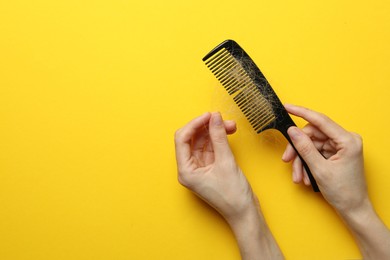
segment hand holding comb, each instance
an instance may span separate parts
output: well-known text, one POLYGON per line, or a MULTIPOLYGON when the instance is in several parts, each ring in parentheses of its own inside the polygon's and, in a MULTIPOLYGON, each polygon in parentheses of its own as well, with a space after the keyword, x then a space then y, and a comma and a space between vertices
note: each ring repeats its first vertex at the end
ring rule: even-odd
POLYGON ((258 133, 271 128, 279 130, 285 137, 293 147, 299 157, 310 180, 312 187, 315 192, 319 192, 318 186, 309 168, 296 149, 287 133, 287 129, 292 126, 296 126, 274 91, 260 70, 246 52, 233 40, 226 40, 216 47, 205 56, 203 60, 208 67, 224 87, 231 96, 232 94, 234 100, 248 120, 253 128, 258 133))

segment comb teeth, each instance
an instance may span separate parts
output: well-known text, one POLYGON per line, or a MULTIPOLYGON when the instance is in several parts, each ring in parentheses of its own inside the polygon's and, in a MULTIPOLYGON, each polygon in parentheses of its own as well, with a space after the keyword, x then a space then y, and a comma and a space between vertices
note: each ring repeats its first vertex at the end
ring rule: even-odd
POLYGON ((206 64, 212 72, 225 88, 228 92, 231 95, 241 89, 245 87, 250 80, 241 64, 237 62, 237 61, 230 53, 230 52, 225 49, 221 49, 221 50, 207 60, 206 64))
MULTIPOLYGON (((260 86, 257 85, 246 68, 242 65, 245 61, 233 56, 229 50, 223 48, 213 55, 205 60, 205 63, 212 72, 224 87, 230 95, 236 94, 233 99, 247 118, 254 129, 257 133, 261 132, 264 128, 274 121, 276 118, 273 112, 272 106, 268 100, 263 95, 260 91, 260 86)), ((259 78, 260 85, 269 83, 263 78, 259 78)))
POLYGON ((258 90, 256 86, 252 82, 252 84, 248 86, 239 93, 233 98, 236 103, 247 118, 250 123, 254 129, 258 133, 262 131, 264 127, 268 125, 276 119, 271 106, 268 101, 268 100, 263 97, 258 90))

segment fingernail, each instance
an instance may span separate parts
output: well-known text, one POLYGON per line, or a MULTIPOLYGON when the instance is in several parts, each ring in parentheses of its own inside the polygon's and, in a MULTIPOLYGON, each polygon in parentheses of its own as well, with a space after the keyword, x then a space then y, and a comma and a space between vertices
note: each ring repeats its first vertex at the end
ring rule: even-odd
POLYGON ((296 183, 297 183, 297 176, 295 172, 296 171, 293 171, 292 176, 293 182, 296 183))
POLYGON ((221 126, 223 125, 223 121, 220 113, 218 112, 214 113, 213 114, 213 118, 212 122, 214 126, 221 126))
POLYGON ((225 122, 224 120, 225 124, 233 124, 236 122, 233 120, 225 120, 225 122))
POLYGON ((287 152, 287 149, 286 149, 283 154, 282 156, 282 160, 285 161, 285 157, 287 152))
POLYGON ((291 127, 288 129, 288 133, 291 138, 291 139, 295 140, 299 138, 300 138, 301 134, 302 135, 300 131, 297 127, 291 127))
POLYGON ((311 184, 310 181, 310 180, 305 174, 304 181, 305 185, 308 186, 311 184))

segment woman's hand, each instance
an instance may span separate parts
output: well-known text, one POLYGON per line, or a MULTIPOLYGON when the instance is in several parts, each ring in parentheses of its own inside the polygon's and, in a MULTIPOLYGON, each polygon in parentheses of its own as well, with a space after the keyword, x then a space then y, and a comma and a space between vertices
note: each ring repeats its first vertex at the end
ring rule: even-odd
POLYGON ((191 190, 210 205, 216 209, 229 222, 234 222, 256 206, 256 200, 251 188, 246 178, 236 163, 227 139, 227 134, 233 134, 236 130, 235 122, 231 121, 223 121, 220 113, 206 113, 190 122, 182 128, 177 131, 175 135, 176 155, 178 170, 178 178, 180 183, 191 190))
POLYGON ((236 132, 236 124, 231 121, 223 121, 219 113, 207 113, 189 122, 186 126, 177 131, 175 136, 177 167, 178 165, 178 178, 180 183, 191 190, 219 212, 226 220, 232 229, 238 243, 243 260, 272 259, 284 259, 282 254, 262 215, 258 201, 251 188, 246 178, 238 166, 230 148, 226 135, 236 132))
MULTIPOLYGON (((302 107, 286 105, 287 111, 306 120, 310 123, 301 130, 296 127, 289 127, 288 133, 294 145, 311 170, 324 197, 337 211, 353 235, 362 254, 364 259, 390 259, 390 233, 388 229, 376 213, 368 196, 364 174, 362 140, 359 135, 347 131, 324 115, 302 107)), ((288 146, 283 156, 285 162, 293 161, 293 181, 299 183, 303 180, 307 186, 311 183, 305 174, 300 160, 291 146, 288 146)))
MULTIPOLYGON (((364 170, 362 146, 362 138, 357 134, 347 131, 326 116, 317 112, 301 107, 290 105, 286 105, 287 112, 300 117, 310 122, 301 130, 296 127, 290 127, 288 132, 296 148, 308 165, 312 172, 319 186, 321 192, 325 198, 335 209, 341 213, 346 213, 363 205, 368 199, 368 197, 364 175, 364 170)), ((310 185, 310 181, 307 176, 302 166, 301 160, 297 156, 291 145, 288 145, 282 159, 286 162, 293 161, 293 181, 299 183, 303 181, 306 185, 310 185)))

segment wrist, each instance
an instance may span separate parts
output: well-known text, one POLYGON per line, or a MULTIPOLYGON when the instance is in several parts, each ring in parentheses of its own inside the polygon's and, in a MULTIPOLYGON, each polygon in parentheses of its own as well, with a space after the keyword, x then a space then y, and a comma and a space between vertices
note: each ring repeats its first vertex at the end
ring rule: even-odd
POLYGON ((376 213, 370 200, 366 199, 360 206, 343 212, 339 212, 339 214, 346 225, 356 239, 358 244, 360 244, 360 240, 364 239, 369 233, 375 229, 381 221, 376 213))
POLYGON ((236 236, 242 234, 248 235, 252 235, 252 233, 257 234, 261 232, 264 228, 265 224, 264 218, 259 208, 255 206, 249 208, 244 212, 238 216, 233 217, 228 219, 226 219, 229 225, 236 236))
POLYGON ((353 210, 340 214, 356 241, 364 259, 389 259, 390 255, 390 233, 388 229, 376 213, 371 202, 367 199, 362 205, 362 206, 353 210))
POLYGON ((242 259, 245 260, 249 259, 253 260, 262 259, 283 259, 282 253, 266 223, 256 197, 253 206, 248 209, 245 214, 241 214, 239 218, 226 219, 230 226, 238 243, 242 259))
POLYGON ((349 208, 348 210, 339 210, 337 211, 338 213, 347 224, 354 225, 358 225, 364 223, 376 216, 376 214, 370 200, 367 198, 362 201, 358 207, 349 208))
POLYGON ((258 200, 255 195, 248 204, 248 205, 240 209, 240 211, 228 216, 225 216, 225 218, 234 233, 242 232, 244 230, 249 229, 256 230, 261 227, 262 222, 264 222, 264 218, 263 218, 258 200))

